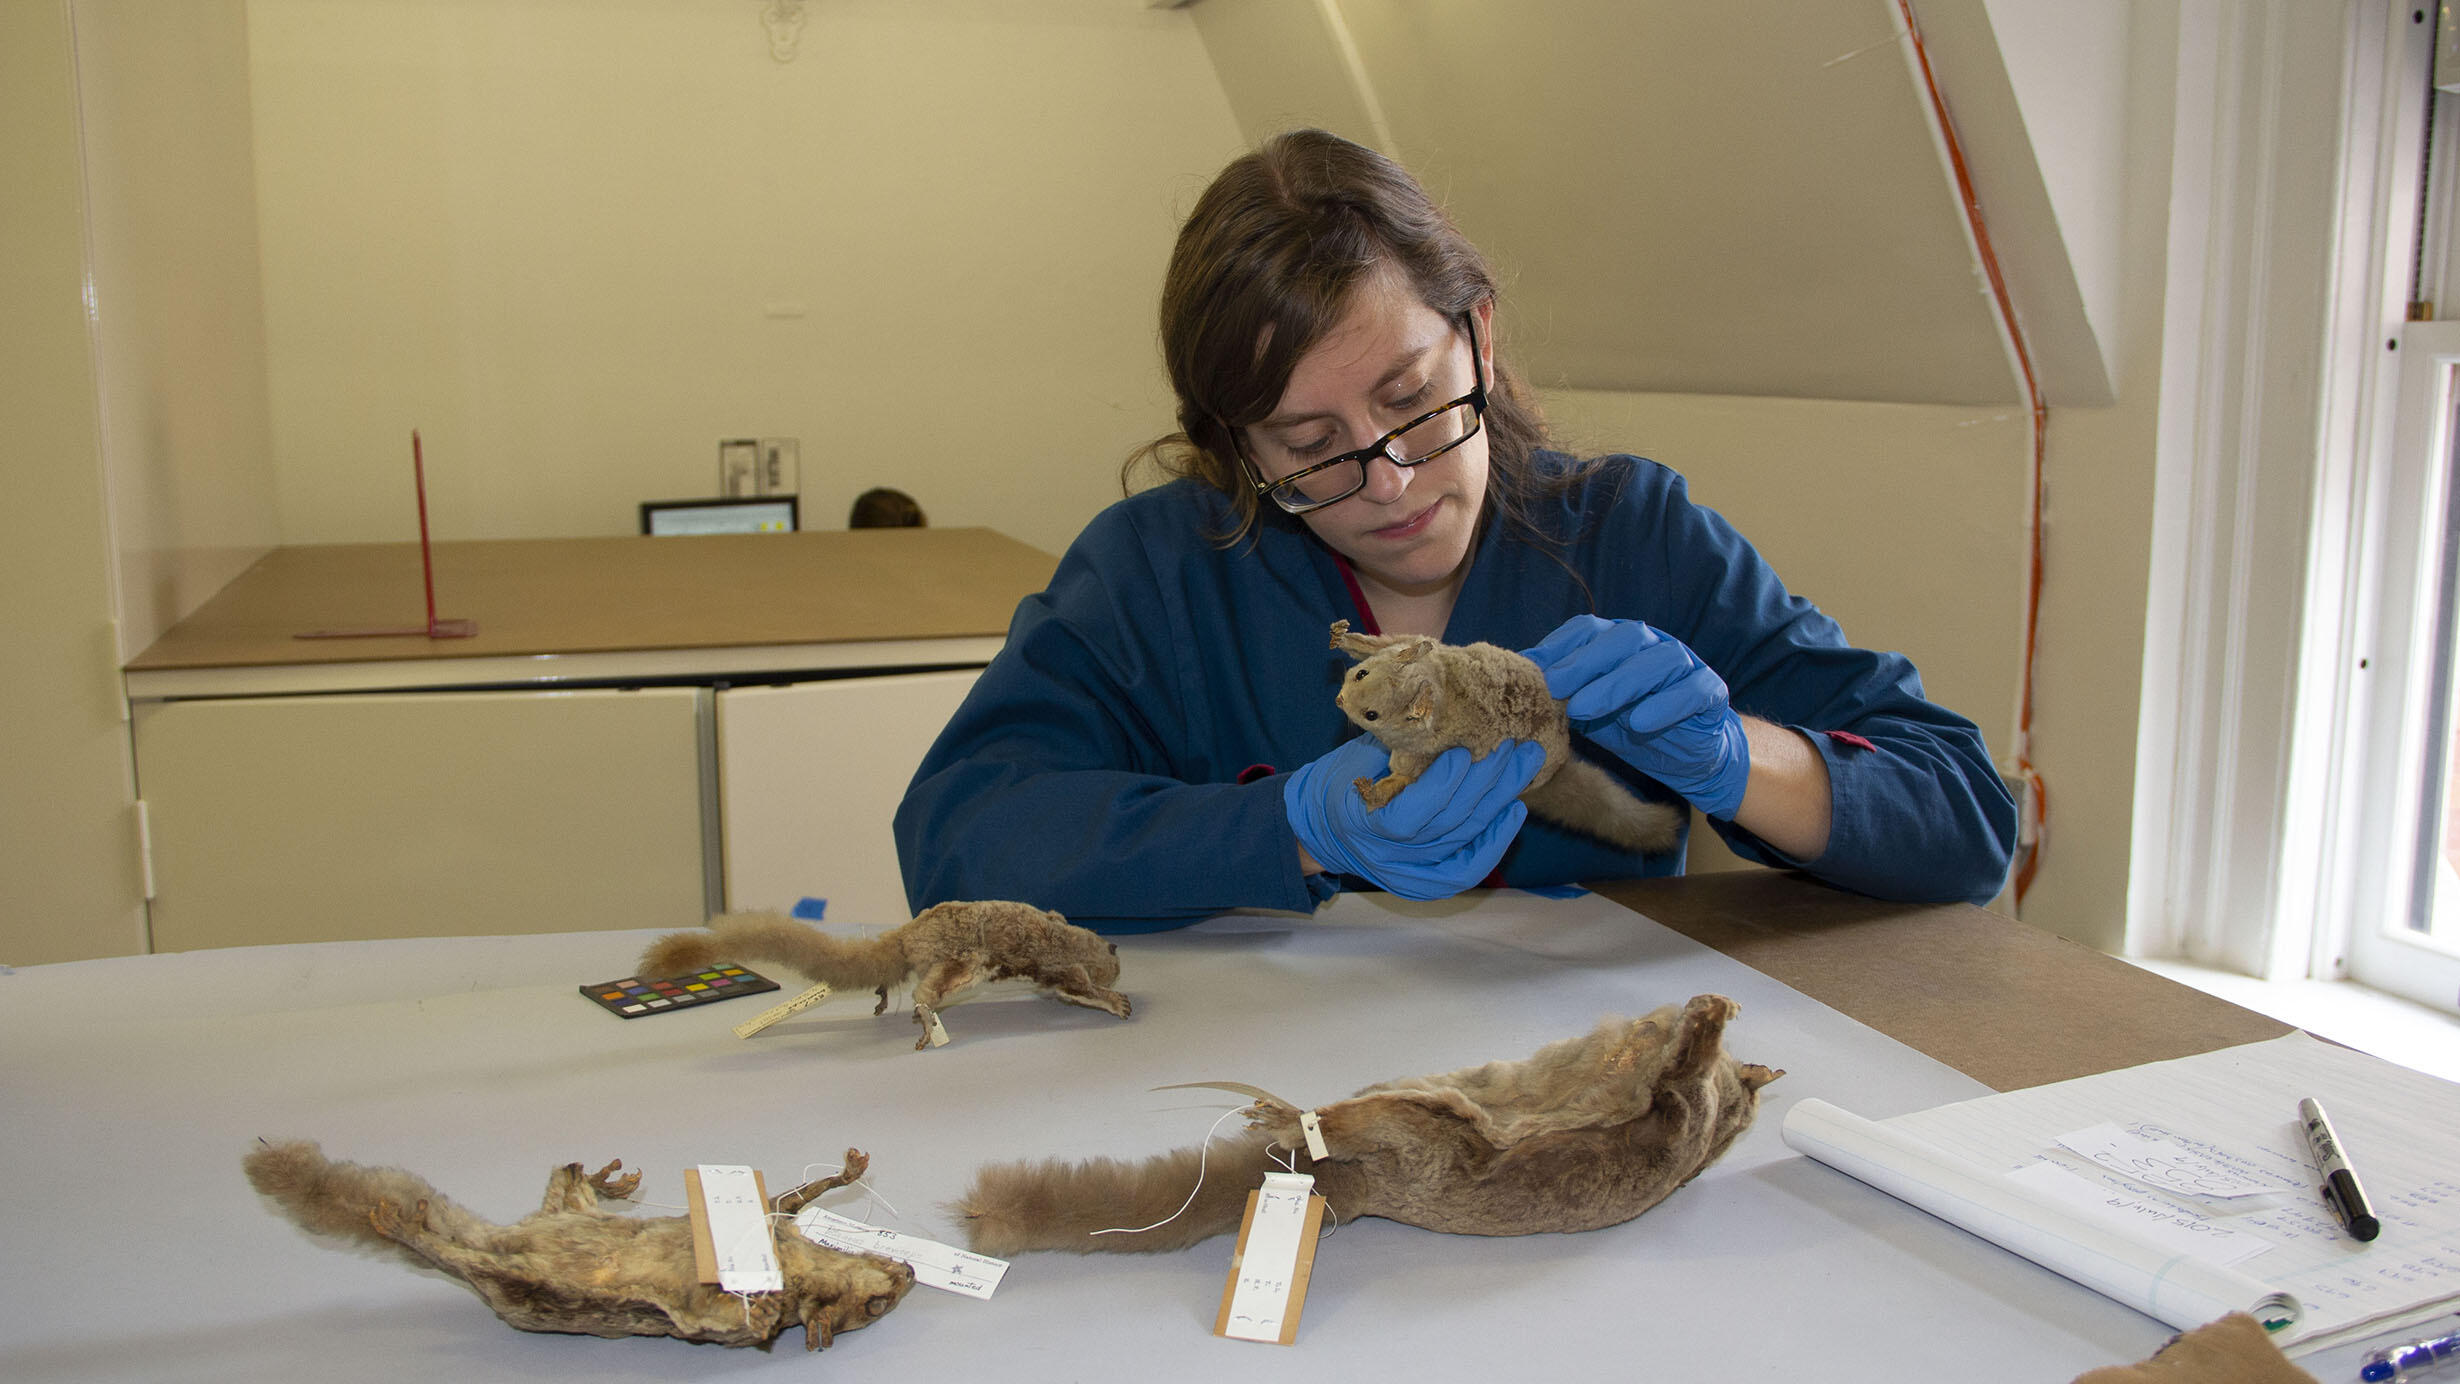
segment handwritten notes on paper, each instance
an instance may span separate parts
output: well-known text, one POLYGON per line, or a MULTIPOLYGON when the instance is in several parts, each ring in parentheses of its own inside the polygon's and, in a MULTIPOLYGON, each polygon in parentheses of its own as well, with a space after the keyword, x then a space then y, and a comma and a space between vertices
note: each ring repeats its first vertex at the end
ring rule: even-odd
POLYGON ((813 1205, 796 1214, 794 1223, 799 1231, 814 1242, 846 1252, 874 1254, 904 1262, 914 1270, 916 1283, 975 1298, 988 1299, 997 1288, 1008 1266, 1007 1261, 960 1249, 925 1238, 875 1226, 813 1205))
POLYGON ((738 1165, 698 1165, 686 1179, 691 1199, 705 1216, 707 1247, 716 1271, 716 1283, 726 1291, 744 1293, 782 1291, 783 1280, 768 1222, 765 1193, 754 1168, 738 1165))
POLYGON ((2460 1305, 2460 1179, 2450 1168, 2449 1141, 2434 1132, 2460 1128, 2460 1086, 2294 1033, 2283 1038, 1943 1106, 1884 1121, 1888 1134, 2032 1197, 2058 1180, 2030 1168, 2047 1162, 2069 1181, 2088 1181, 2118 1219, 2159 1220, 2146 1208, 2167 1208, 2169 1229, 2202 1244, 2234 1243, 2193 1226, 2226 1229, 2264 1247, 2233 1259, 2160 1241, 2159 1253, 2253 1277, 2296 1298, 2303 1315, 2274 1339, 2294 1355, 2361 1334, 2412 1324, 2460 1305), (2314 1167, 2294 1117, 2299 1092, 2318 1092, 2330 1100, 2336 1123, 2366 1155, 2362 1174, 2385 1227, 2378 1241, 2357 1243, 2334 1221, 2316 1191, 2314 1167), (2180 1148, 2150 1160, 2118 1141, 2119 1169, 2066 1143, 2107 1124, 2138 1140, 2180 1148), (2154 1177, 2206 1186, 2235 1172, 2273 1194, 2236 1197, 2157 1187, 2154 1177))
POLYGON ((2156 1243, 2174 1254, 2193 1256, 2214 1264, 2233 1265, 2270 1248, 2266 1240, 2231 1228, 2216 1217, 2181 1205, 2166 1197, 2135 1194, 2082 1177, 2047 1159, 2010 1172, 2009 1179, 2040 1194, 2045 1199, 2083 1214, 2117 1222, 2136 1237, 2156 1243))
POLYGON ((1251 1194, 1214 1333, 1236 1339, 1283 1344, 1293 1343, 1311 1272, 1316 1242, 1325 1208, 1324 1199, 1313 1194, 1313 1176, 1305 1173, 1267 1173, 1263 1186, 1251 1194))
MULTIPOLYGON (((2293 1328, 2304 1312, 2293 1296, 2241 1271, 2152 1242, 2099 1213, 2086 1213, 1999 1171, 2007 1163, 1978 1159, 1906 1131, 1899 1121, 1871 1122, 1812 1097, 1787 1110, 1781 1132, 1787 1144, 1847 1174, 2156 1318, 2183 1328, 2243 1310, 2276 1331, 2293 1328)), ((2017 1159, 2029 1158, 2050 1136, 2028 1142, 2017 1159)))
POLYGON ((2153 1126, 2124 1129, 2114 1123, 2107 1122, 2057 1137, 2058 1145, 2117 1175, 2161 1191, 2202 1198, 2230 1199, 2304 1190, 2302 1183, 2275 1170, 2266 1169, 2215 1144, 2190 1140, 2153 1126))

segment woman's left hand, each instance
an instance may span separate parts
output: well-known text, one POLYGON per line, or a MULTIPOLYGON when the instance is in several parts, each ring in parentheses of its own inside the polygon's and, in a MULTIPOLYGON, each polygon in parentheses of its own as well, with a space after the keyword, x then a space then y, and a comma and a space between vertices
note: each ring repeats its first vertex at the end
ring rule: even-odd
POLYGON ((1482 760, 1458 746, 1443 751, 1425 771, 1381 808, 1368 809, 1357 785, 1361 778, 1380 778, 1389 772, 1389 755, 1372 737, 1359 734, 1284 780, 1284 803, 1297 844, 1323 868, 1364 878, 1401 897, 1420 901, 1448 897, 1479 884, 1499 862, 1527 816, 1519 797, 1545 762, 1545 749, 1534 742, 1506 740, 1482 760))
POLYGON ((1642 622, 1581 615, 1568 620, 1525 654, 1544 672, 1551 695, 1564 701, 1573 729, 1679 793, 1710 816, 1731 821, 1741 806, 1750 771, 1751 752, 1741 720, 1729 705, 1726 683, 1683 643, 1642 622))

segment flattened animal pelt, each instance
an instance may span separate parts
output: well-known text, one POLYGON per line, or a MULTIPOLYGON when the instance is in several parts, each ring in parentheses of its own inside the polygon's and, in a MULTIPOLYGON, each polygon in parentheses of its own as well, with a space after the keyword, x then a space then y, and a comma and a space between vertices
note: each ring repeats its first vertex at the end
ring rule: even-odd
MULTIPOLYGON (((638 1172, 617 1176, 620 1159, 589 1175, 576 1162, 552 1170, 541 1209, 507 1226, 490 1223, 461 1208, 413 1173, 327 1159, 314 1141, 288 1141, 255 1147, 242 1161, 250 1183, 302 1229, 395 1254, 463 1281, 509 1325, 525 1330, 617 1337, 639 1334, 766 1349, 788 1325, 802 1324, 808 1350, 824 1348, 836 1333, 866 1326, 894 1308, 914 1282, 911 1269, 900 1262, 822 1247, 789 1230, 775 1237, 785 1290, 739 1296, 697 1281, 689 1218, 616 1216, 600 1207, 599 1196, 628 1197, 638 1184, 638 1172)), ((771 1209, 788 1214, 822 1191, 859 1179, 868 1164, 865 1154, 849 1149, 841 1175, 778 1196, 771 1209)))
POLYGON ((1658 1203, 1722 1154, 1752 1121, 1760 1088, 1783 1073, 1726 1055, 1721 1035, 1738 1006, 1723 995, 1701 995, 1638 1019, 1609 1019, 1587 1034, 1551 1044, 1527 1059, 1381 1083, 1316 1109, 1327 1157, 1309 1157, 1295 1106, 1267 1095, 1249 1107, 1245 1136, 1212 1146, 1200 1187, 1196 1147, 1136 1162, 1107 1159, 991 1165, 957 1205, 975 1250, 997 1256, 1032 1249, 1151 1251, 1176 1249, 1237 1228, 1249 1189, 1286 1160, 1315 1175, 1316 1187, 1339 1217, 1377 1216, 1449 1233, 1499 1235, 1594 1229, 1631 1219, 1658 1203), (1196 1199, 1166 1224, 1145 1234, 1095 1234, 1099 1229, 1150 1225, 1177 1212, 1193 1187, 1196 1199))

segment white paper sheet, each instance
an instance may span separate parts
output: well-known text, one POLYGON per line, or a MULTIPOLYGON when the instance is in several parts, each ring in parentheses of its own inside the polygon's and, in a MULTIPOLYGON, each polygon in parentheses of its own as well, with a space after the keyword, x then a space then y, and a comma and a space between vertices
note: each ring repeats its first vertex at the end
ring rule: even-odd
POLYGON ((1009 1266, 1008 1261, 974 1253, 925 1238, 871 1225, 812 1204, 798 1212, 793 1223, 805 1237, 826 1246, 848 1252, 874 1254, 902 1261, 914 1270, 917 1283, 979 1299, 990 1299, 1009 1266))
POLYGON ((783 1283, 763 1198, 753 1169, 747 1165, 700 1165, 697 1170, 702 1203, 722 1288, 729 1293, 765 1293, 782 1291, 783 1283))
POLYGON ((2274 1195, 2301 1190, 2300 1182, 2283 1174, 2263 1174, 2208 1147, 2196 1148, 2175 1139, 2145 1137, 2106 1121, 2092 1128, 2059 1135, 2057 1145, 2131 1182, 2165 1192, 2202 1199, 2274 1195))
POLYGON ((2460 1299, 2460 1170, 2453 1157, 2460 1124, 2460 1086, 2296 1033, 2276 1040, 1934 1108, 1874 1125, 1816 1100, 1798 1103, 1784 1121, 1788 1144, 2001 1245, 2183 1328, 2284 1293, 2298 1305, 2296 1320, 2275 1336, 2293 1355, 2451 1310, 2460 1299), (2108 1121, 2139 1137, 2167 1140, 2294 1188, 2276 1195, 2227 1199, 2168 1196, 2058 1150, 2060 1135, 2108 1121), (2114 1196, 2265 1241, 2267 1250, 2227 1268, 2126 1233, 2008 1175, 2048 1159, 2079 1177, 2102 1179, 2114 1196), (2352 1241, 2323 1207, 2295 1120, 2297 1099, 2311 1093, 2326 1102, 2373 1197, 2385 1230, 2374 1243, 2352 1241))
POLYGON ((1911 1204, 2183 1330, 2243 1310, 2281 1331, 2293 1329, 2303 1313, 2293 1296, 2247 1275, 2180 1253, 2060 1201, 2023 1182, 1953 1156, 1886 1123, 1864 1120, 1821 1100, 1800 1101, 1784 1118, 1787 1144, 1911 1204))
POLYGON ((2128 1225, 2132 1234, 2178 1253, 2226 1266, 2266 1252, 2271 1247, 2259 1237, 2218 1224, 2210 1216, 2180 1212, 2175 1203, 2154 1195, 2116 1191, 2100 1180, 2088 1177, 2045 1159, 2017 1169, 2006 1176, 2049 1199, 2087 1216, 2118 1220, 2128 1225))

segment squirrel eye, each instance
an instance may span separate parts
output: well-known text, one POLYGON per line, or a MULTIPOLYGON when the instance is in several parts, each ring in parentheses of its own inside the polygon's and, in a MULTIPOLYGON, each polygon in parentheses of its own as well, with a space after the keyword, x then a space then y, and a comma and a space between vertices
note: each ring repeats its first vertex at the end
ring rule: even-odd
POLYGON ((1368 709, 1362 713, 1363 719, 1370 721, 1377 720, 1379 716, 1378 712, 1372 709, 1368 709))
POLYGON ((1366 670, 1362 665, 1351 673, 1351 680, 1362 680, 1366 675, 1366 670))

